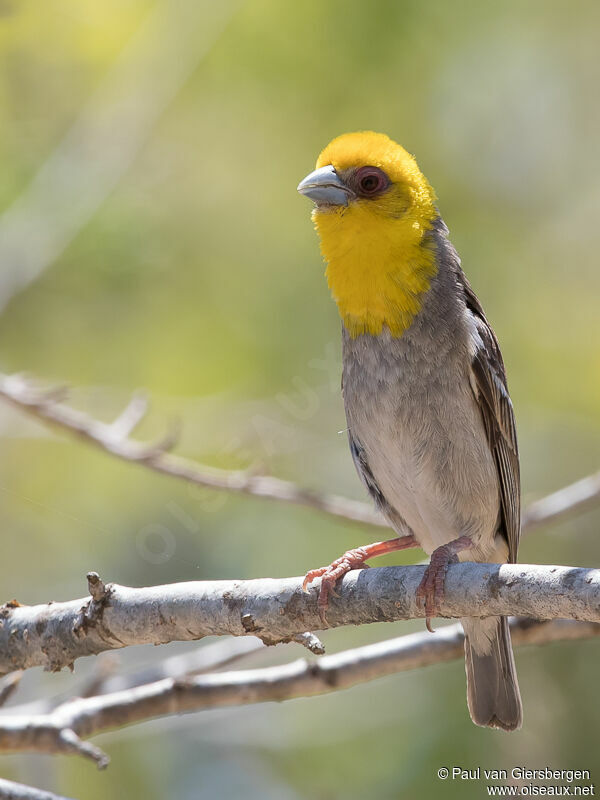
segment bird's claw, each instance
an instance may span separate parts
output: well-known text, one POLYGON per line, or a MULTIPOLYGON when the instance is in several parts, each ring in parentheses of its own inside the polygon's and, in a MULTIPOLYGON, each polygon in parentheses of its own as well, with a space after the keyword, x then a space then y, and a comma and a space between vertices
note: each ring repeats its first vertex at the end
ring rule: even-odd
POLYGON ((330 596, 340 597, 335 588, 338 581, 342 579, 344 575, 353 570, 368 566, 364 563, 367 553, 364 548, 357 548, 347 552, 327 566, 311 570, 306 573, 302 586, 303 591, 307 593, 309 584, 317 578, 321 578, 321 584, 318 599, 318 610, 322 623, 327 624, 326 615, 330 596))
POLYGON ((431 633, 435 632, 431 624, 431 618, 438 614, 440 602, 444 599, 444 583, 449 564, 457 560, 456 556, 448 547, 442 546, 432 554, 431 561, 427 568, 416 593, 417 602, 424 608, 426 617, 425 622, 427 630, 431 633))
POLYGON ((322 567, 320 568, 311 570, 307 572, 303 580, 302 587, 302 591, 307 594, 311 593, 308 588, 309 584, 313 582, 317 578, 322 576, 330 567, 322 567))

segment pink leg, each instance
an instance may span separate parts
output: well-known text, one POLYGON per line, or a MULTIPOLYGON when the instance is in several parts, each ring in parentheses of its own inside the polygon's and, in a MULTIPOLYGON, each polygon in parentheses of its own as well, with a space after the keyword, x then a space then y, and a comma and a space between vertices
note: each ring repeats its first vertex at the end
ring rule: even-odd
POLYGON ((435 615, 439 602, 444 598, 444 584, 446 574, 449 564, 455 562, 458 553, 473 546, 473 542, 469 536, 462 536, 434 550, 430 559, 430 563, 416 592, 417 600, 423 602, 426 612, 426 627, 430 632, 434 632, 431 626, 431 617, 435 615))
POLYGON ((349 571, 366 567, 365 561, 372 558, 393 552, 420 546, 413 536, 409 535, 371 544, 348 551, 328 566, 308 571, 303 582, 303 590, 307 592, 307 586, 315 579, 321 576, 321 585, 318 600, 318 610, 322 621, 326 622, 325 615, 328 607, 330 594, 335 594, 334 588, 337 581, 343 577, 349 571))

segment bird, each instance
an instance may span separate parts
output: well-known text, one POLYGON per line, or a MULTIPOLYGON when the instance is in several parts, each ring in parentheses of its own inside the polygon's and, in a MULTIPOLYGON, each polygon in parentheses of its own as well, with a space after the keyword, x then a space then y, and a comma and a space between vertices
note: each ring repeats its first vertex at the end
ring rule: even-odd
MULTIPOLYGON (((515 563, 520 533, 520 471, 515 418, 498 340, 465 274, 437 206, 437 196, 410 153, 383 133, 361 131, 337 136, 319 155, 315 169, 300 182, 298 191, 314 202, 312 217, 320 242, 327 282, 342 321, 342 389, 350 451, 359 476, 376 505, 398 536, 348 551, 329 565, 305 573, 304 590, 317 578, 321 578, 318 607, 323 620, 337 581, 375 556, 420 546, 431 558, 416 594, 424 609, 428 630, 442 598, 448 565, 457 561, 515 563)), ((468 710, 475 725, 511 731, 521 727, 523 713, 507 617, 463 617, 468 710)))

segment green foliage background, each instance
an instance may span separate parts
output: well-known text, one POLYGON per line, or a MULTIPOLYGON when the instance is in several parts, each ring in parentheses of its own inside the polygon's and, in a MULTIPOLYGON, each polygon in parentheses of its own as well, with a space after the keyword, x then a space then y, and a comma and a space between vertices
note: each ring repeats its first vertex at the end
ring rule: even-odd
MULTIPOLYGON (((326 288, 308 203, 294 191, 324 145, 340 132, 366 128, 385 131, 412 151, 439 194, 439 204, 469 276, 501 340, 518 419, 526 502, 598 469, 600 448, 600 275, 597 264, 600 193, 598 6, 597 2, 436 0, 208 3, 134 0, 1 0, 0 29, 0 244, 8 216, 61 145, 84 117, 93 128, 102 108, 125 107, 129 121, 143 119, 142 86, 157 87, 173 65, 182 73, 168 101, 146 123, 125 167, 54 256, 39 240, 35 218, 20 245, 25 254, 40 248, 48 268, 12 299, 0 317, 0 368, 73 384, 73 404, 107 420, 116 414, 136 387, 145 387, 154 399, 154 412, 140 432, 153 436, 177 417, 182 422, 181 453, 222 466, 256 465, 304 484, 363 498, 347 449, 339 384, 339 322, 326 288), (140 50, 136 68, 127 72, 127 58, 140 50)), ((104 797, 184 798, 342 798, 484 797, 483 782, 438 781, 439 766, 589 768, 598 766, 598 641, 520 650, 517 661, 525 707, 525 728, 509 736, 471 726, 464 699, 464 668, 459 662, 389 678, 332 696, 157 721, 96 738, 113 759, 102 775, 77 758, 1 757, 0 773, 86 800, 104 797)), ((105 579, 138 585, 189 579, 297 575, 368 539, 371 534, 291 507, 197 491, 64 439, 2 407, 0 599, 34 603, 83 595, 85 571, 97 569, 105 579)), ((598 511, 526 536, 519 556, 525 562, 596 565, 598 511)), ((129 128, 110 126, 82 146, 85 184, 66 201, 59 187, 47 186, 48 209, 66 219, 102 179, 109 154, 127 147, 129 128)), ((20 699, 77 692, 94 665, 78 662, 74 675, 27 674, 20 699)), ((330 632, 324 636, 329 652, 421 628, 418 622, 330 632)), ((174 646, 125 653, 119 668, 127 670, 188 647, 174 646)), ((251 661, 255 665, 305 656, 291 645, 251 661)), ((20 271, 19 262, 4 247, 1 277, 20 271)))

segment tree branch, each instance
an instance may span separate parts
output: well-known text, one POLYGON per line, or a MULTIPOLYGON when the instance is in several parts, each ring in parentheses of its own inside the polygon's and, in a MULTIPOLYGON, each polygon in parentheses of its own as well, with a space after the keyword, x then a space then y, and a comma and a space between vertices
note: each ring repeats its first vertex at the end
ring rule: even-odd
MULTIPOLYGON (((160 716, 197 711, 202 709, 282 700, 337 691, 390 674, 460 658, 463 651, 463 634, 459 624, 442 628, 433 636, 427 633, 417 633, 347 651, 309 663, 302 659, 282 666, 180 678, 169 678, 126 690, 99 696, 69 700, 48 713, 35 716, 28 714, 0 715, 0 750, 58 753, 78 753, 96 762, 99 767, 107 766, 108 758, 96 748, 82 741, 82 737, 160 716)), ((578 623, 567 620, 540 622, 529 620, 511 620, 514 645, 587 638, 600 635, 600 626, 593 623, 578 623)))
MULTIPOLYGON (((89 573, 91 597, 72 601, 33 606, 10 603, 0 608, 0 674, 40 665, 51 671, 70 666, 77 658, 131 645, 200 639, 210 635, 258 636, 266 645, 298 640, 315 652, 324 651, 318 639, 306 630, 424 617, 424 609, 416 602, 416 590, 424 574, 425 566, 370 568, 349 573, 340 585, 339 596, 331 601, 326 626, 318 616, 316 587, 308 594, 302 592, 302 578, 191 582, 135 589, 115 584, 104 585, 95 573, 89 573)), ((465 616, 518 615, 540 619, 563 618, 600 622, 600 570, 573 567, 467 563, 450 565, 439 616, 459 618, 465 616)))
POLYGON ((21 784, 6 780, 0 778, 0 800, 69 800, 69 798, 21 784))
POLYGON ((57 395, 56 391, 44 392, 20 375, 5 376, 0 373, 0 396, 15 406, 46 423, 71 433, 122 460, 140 464, 154 471, 210 488, 249 495, 313 508, 332 516, 352 522, 379 527, 389 527, 383 517, 368 504, 333 494, 323 493, 300 487, 294 483, 273 476, 257 474, 251 470, 224 470, 172 455, 168 451, 177 443, 173 431, 158 443, 148 444, 133 440, 129 436, 146 412, 146 400, 141 394, 135 394, 124 412, 111 424, 101 422, 60 402, 64 394, 57 395))
MULTIPOLYGON (((389 527, 388 523, 370 504, 336 495, 303 488, 294 483, 273 476, 257 474, 251 470, 224 470, 173 455, 168 452, 177 443, 174 430, 157 443, 145 444, 129 437, 147 413, 147 397, 141 393, 135 393, 127 407, 113 423, 104 423, 61 402, 65 397, 65 389, 42 391, 31 381, 20 375, 7 376, 0 373, 0 397, 45 423, 77 436, 89 443, 125 461, 141 464, 154 471, 206 487, 310 507, 334 517, 355 523, 378 527, 389 527)), ((600 503, 600 473, 596 473, 535 502, 523 512, 522 527, 523 531, 572 515, 600 503)))
POLYGON ((582 479, 539 500, 532 503, 524 510, 522 520, 522 529, 532 530, 550 522, 555 522, 573 515, 574 513, 583 511, 596 505, 600 502, 600 471, 582 479))
MULTIPOLYGON (((78 657, 138 644, 200 639, 209 635, 256 636, 266 644, 295 641, 320 654, 324 647, 310 630, 324 627, 317 610, 315 588, 308 595, 301 592, 301 579, 193 582, 135 589, 114 584, 105 585, 95 573, 88 573, 89 598, 30 607, 11 602, 0 608, 0 675, 38 665, 54 671, 73 664, 78 657)), ((29 750, 81 754, 104 767, 108 757, 81 738, 103 730, 165 714, 323 693, 395 672, 457 657, 463 649, 459 626, 450 626, 434 636, 419 634, 325 658, 312 665, 303 661, 268 669, 190 677, 172 677, 178 670, 176 659, 164 672, 142 674, 129 683, 112 683, 121 690, 70 701, 44 713, 0 714, 0 750, 29 750)), ((309 491, 281 479, 245 471, 220 470, 169 454, 176 441, 174 433, 149 446, 130 437, 148 409, 146 397, 138 393, 113 424, 105 424, 64 404, 64 391, 41 392, 19 376, 0 376, 0 396, 44 422, 70 432, 121 459, 204 486, 308 506, 349 521, 384 527, 387 523, 366 504, 333 495, 309 491)), ((450 566, 440 615, 450 617, 516 614, 555 621, 547 623, 521 621, 514 632, 515 644, 598 635, 600 618, 600 570, 582 568, 464 563, 450 566), (583 625, 560 619, 585 620, 583 625)), ((326 627, 424 617, 414 597, 425 566, 359 570, 345 577, 338 598, 331 601, 326 627)), ((533 528, 597 503, 600 498, 600 472, 533 504, 524 514, 523 528, 533 528)), ((0 699, 6 699, 17 679, 0 687, 0 699)), ((28 792, 14 797, 53 797, 22 786, 28 792)), ((96 693, 106 681, 102 678, 91 690, 96 693)))

